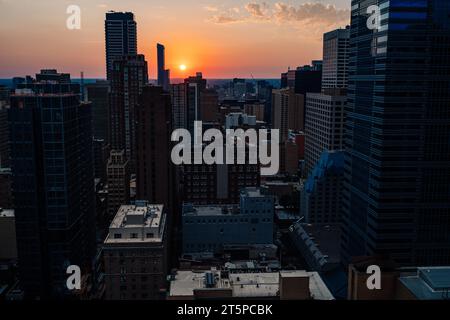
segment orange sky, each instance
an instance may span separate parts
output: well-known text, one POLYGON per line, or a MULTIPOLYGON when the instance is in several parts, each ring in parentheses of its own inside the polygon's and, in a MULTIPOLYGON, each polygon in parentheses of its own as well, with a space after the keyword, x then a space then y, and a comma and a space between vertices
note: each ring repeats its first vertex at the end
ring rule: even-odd
POLYGON ((0 53, 0 78, 33 74, 42 68, 56 68, 63 72, 71 72, 75 78, 82 70, 88 78, 102 78, 105 72, 104 51, 104 13, 109 10, 134 12, 138 27, 138 52, 145 54, 148 61, 150 78, 154 78, 156 73, 156 43, 160 42, 166 46, 166 67, 171 69, 171 77, 184 77, 201 70, 208 78, 252 77, 258 78, 277 77, 290 66, 294 67, 308 63, 314 59, 322 59, 322 33, 336 28, 345 26, 349 19, 349 0, 300 1, 278 2, 224 1, 212 0, 208 1, 182 0, 171 1, 113 0, 0 0, 0 39, 2 46, 0 53), (72 3, 81 7, 81 30, 68 30, 66 26, 66 7, 72 3), (185 64, 188 69, 183 72, 179 70, 179 64, 185 64))

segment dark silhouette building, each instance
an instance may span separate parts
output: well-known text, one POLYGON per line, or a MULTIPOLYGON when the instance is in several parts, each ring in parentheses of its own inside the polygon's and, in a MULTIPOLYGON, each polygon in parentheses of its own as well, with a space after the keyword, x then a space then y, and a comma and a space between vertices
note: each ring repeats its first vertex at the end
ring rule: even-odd
POLYGON ((100 139, 105 141, 105 144, 109 144, 109 101, 110 85, 108 81, 102 81, 98 80, 94 83, 86 84, 85 87, 85 96, 86 100, 92 102, 93 124, 93 134, 96 139, 100 139))
POLYGON ((37 83, 27 84, 27 88, 18 90, 11 97, 11 108, 9 114, 14 204, 16 219, 20 282, 28 298, 58 296, 69 294, 66 285, 66 270, 69 265, 79 265, 84 273, 88 272, 95 252, 95 202, 92 145, 92 117, 90 104, 80 102, 79 85, 67 83, 37 83))
POLYGON ((113 62, 115 59, 124 55, 137 55, 137 32, 136 23, 134 20, 134 14, 130 12, 116 12, 112 11, 107 13, 106 12, 105 27, 106 62, 106 69, 107 79, 110 80, 113 66, 113 62))
POLYGON ((346 151, 345 168, 343 256, 347 262, 353 256, 381 254, 390 256, 400 265, 450 265, 450 125, 450 19, 450 2, 430 0, 412 1, 374 1, 352 1, 353 8, 350 35, 350 47, 348 101, 345 140, 346 151), (367 29, 367 7, 371 5, 378 5, 381 10, 381 21, 379 30, 367 29))
POLYGON ((164 91, 162 87, 156 86, 145 86, 142 91, 136 113, 138 121, 137 126, 137 199, 163 204, 168 210, 172 209, 173 180, 174 176, 171 155, 172 111, 170 97, 170 93, 164 91))
POLYGON ((158 86, 159 86, 163 87, 165 91, 169 90, 170 82, 170 71, 165 69, 165 47, 161 44, 157 44, 157 78, 158 76, 157 82, 158 86))
POLYGON ((144 55, 128 55, 114 61, 114 69, 111 73, 110 115, 110 130, 111 136, 110 141, 112 150, 125 150, 125 154, 130 163, 131 172, 134 172, 135 162, 135 149, 136 135, 135 124, 136 126, 135 109, 142 89, 148 82, 148 67, 144 55))

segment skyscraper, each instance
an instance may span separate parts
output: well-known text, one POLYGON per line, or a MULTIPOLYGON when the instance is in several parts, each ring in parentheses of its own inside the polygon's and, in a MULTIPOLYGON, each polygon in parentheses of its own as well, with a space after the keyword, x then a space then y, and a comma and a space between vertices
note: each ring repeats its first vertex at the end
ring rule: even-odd
POLYGON ((352 17, 350 35, 350 49, 347 117, 345 139, 346 150, 345 175, 343 255, 347 262, 351 256, 381 254, 390 255, 399 265, 450 265, 450 146, 449 142, 450 130, 450 54, 450 5, 448 1, 432 0, 402 1, 352 0, 352 17), (367 8, 371 5, 378 5, 381 10, 380 28, 372 30, 367 28, 367 8))
POLYGON ((201 92, 206 89, 207 81, 208 80, 204 79, 201 72, 197 72, 196 76, 192 76, 188 78, 184 81, 187 87, 186 89, 187 91, 187 128, 193 135, 194 125, 194 121, 201 120, 201 92))
POLYGON ((164 88, 164 90, 168 91, 169 90, 170 80, 170 71, 165 69, 165 47, 161 44, 157 44, 157 75, 158 79, 157 80, 158 86, 160 86, 164 88))
POLYGON ((136 23, 134 20, 134 14, 130 12, 117 12, 111 11, 106 13, 105 26, 106 63, 106 69, 107 79, 111 80, 111 73, 113 66, 113 60, 124 55, 137 55, 137 38, 136 23))
POLYGON ((108 198, 108 211, 109 217, 113 217, 121 205, 129 204, 130 198, 130 176, 129 161, 125 155, 124 150, 118 151, 116 150, 112 150, 107 165, 108 198))
POLYGON ((349 25, 344 29, 339 29, 328 32, 324 34, 323 43, 323 58, 322 81, 322 88, 347 88, 348 64, 349 39, 350 33, 349 25))
POLYGON ((69 265, 79 265, 84 273, 89 271, 95 250, 95 202, 92 145, 92 117, 90 104, 80 102, 79 85, 67 83, 31 83, 22 89, 18 89, 11 97, 11 108, 9 114, 11 137, 11 152, 19 263, 20 283, 28 297, 40 297, 61 296, 69 293, 66 284, 67 275, 66 270, 69 265))
POLYGON ((93 110, 93 124, 94 136, 96 139, 100 139, 104 140, 106 144, 108 144, 109 138, 109 100, 110 86, 109 82, 105 81, 97 81, 94 83, 88 84, 84 87, 86 92, 85 94, 86 100, 91 102, 93 110))
POLYGON ((170 86, 171 99, 172 107, 172 121, 173 129, 187 128, 187 86, 184 82, 179 84, 174 84, 170 86))
POLYGON ((345 29, 339 29, 325 33, 323 39, 323 56, 322 89, 322 93, 307 93, 306 97, 305 118, 305 175, 309 174, 317 164, 323 152, 328 151, 343 150, 343 137, 345 117, 344 112, 347 99, 346 94, 348 72, 349 42, 350 29, 345 29))
POLYGON ((272 124, 274 129, 280 129, 280 138, 283 143, 288 137, 289 130, 293 130, 300 131, 304 130, 304 110, 305 96, 302 94, 296 94, 293 88, 284 88, 286 89, 273 90, 272 97, 272 124))
POLYGON ((127 55, 113 61, 114 69, 111 73, 110 115, 110 130, 111 136, 110 141, 112 150, 125 150, 125 154, 130 163, 130 168, 133 173, 135 165, 135 148, 136 136, 135 127, 136 123, 135 110, 143 86, 148 83, 148 67, 144 55, 127 55))
POLYGON ((174 187, 173 178, 174 178, 173 165, 170 157, 171 149, 172 118, 171 111, 170 94, 160 87, 154 86, 145 86, 142 91, 136 113, 138 119, 137 132, 137 199, 163 204, 169 211, 173 209, 172 202, 172 188, 174 187))

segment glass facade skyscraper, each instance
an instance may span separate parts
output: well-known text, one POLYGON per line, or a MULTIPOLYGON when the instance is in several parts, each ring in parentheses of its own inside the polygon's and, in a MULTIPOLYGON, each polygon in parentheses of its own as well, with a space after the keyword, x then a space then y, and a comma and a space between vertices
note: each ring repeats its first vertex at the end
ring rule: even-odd
POLYGON ((345 144, 346 148, 345 171, 343 257, 347 262, 351 256, 381 254, 389 256, 401 265, 450 265, 450 89, 450 2, 439 0, 358 0, 352 2, 352 14, 350 36, 349 81, 345 144), (367 13, 370 5, 377 5, 381 11, 379 28, 368 28, 371 10, 367 13))
POLYGON ((106 59, 107 80, 110 80, 113 66, 113 62, 115 59, 124 55, 137 55, 137 28, 136 23, 134 20, 134 14, 130 12, 117 12, 111 11, 106 13, 105 28, 106 59))
POLYGON ((80 102, 79 84, 61 84, 52 82, 28 84, 11 96, 11 108, 9 112, 9 118, 11 142, 11 160, 13 176, 13 192, 15 207, 20 283, 27 296, 31 298, 61 297, 69 293, 66 284, 67 275, 66 270, 69 265, 78 265, 84 274, 89 271, 95 251, 95 201, 92 146, 92 125, 91 104, 80 102))

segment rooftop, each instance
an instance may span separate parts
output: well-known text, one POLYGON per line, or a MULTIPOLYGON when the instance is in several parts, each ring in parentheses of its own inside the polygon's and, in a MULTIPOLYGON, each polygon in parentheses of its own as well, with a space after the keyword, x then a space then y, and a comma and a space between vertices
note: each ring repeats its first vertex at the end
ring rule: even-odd
POLYGON ((13 209, 6 209, 0 208, 0 217, 13 217, 11 218, 15 217, 15 213, 13 209))
POLYGON ((165 227, 165 215, 163 205, 159 205, 149 204, 144 201, 137 201, 135 205, 124 205, 120 207, 110 226, 108 236, 104 244, 119 243, 150 242, 160 242, 162 239, 165 227))
POLYGON ((401 276, 399 279, 404 286, 419 300, 433 300, 450 299, 450 267, 419 267, 415 275, 401 276))
POLYGON ((211 269, 212 270, 199 272, 187 271, 178 271, 171 282, 169 297, 184 297, 186 298, 194 296, 194 291, 200 289, 209 290, 226 289, 231 290, 233 298, 260 298, 277 297, 279 294, 279 285, 280 275, 284 277, 310 277, 310 292, 313 298, 317 300, 333 300, 334 298, 326 286, 317 272, 297 271, 266 272, 262 273, 229 273, 211 269), (212 282, 207 279, 213 279, 212 282))
POLYGON ((240 213, 239 207, 234 205, 203 205, 195 206, 191 204, 183 204, 183 215, 202 216, 212 216, 235 215, 240 213))

